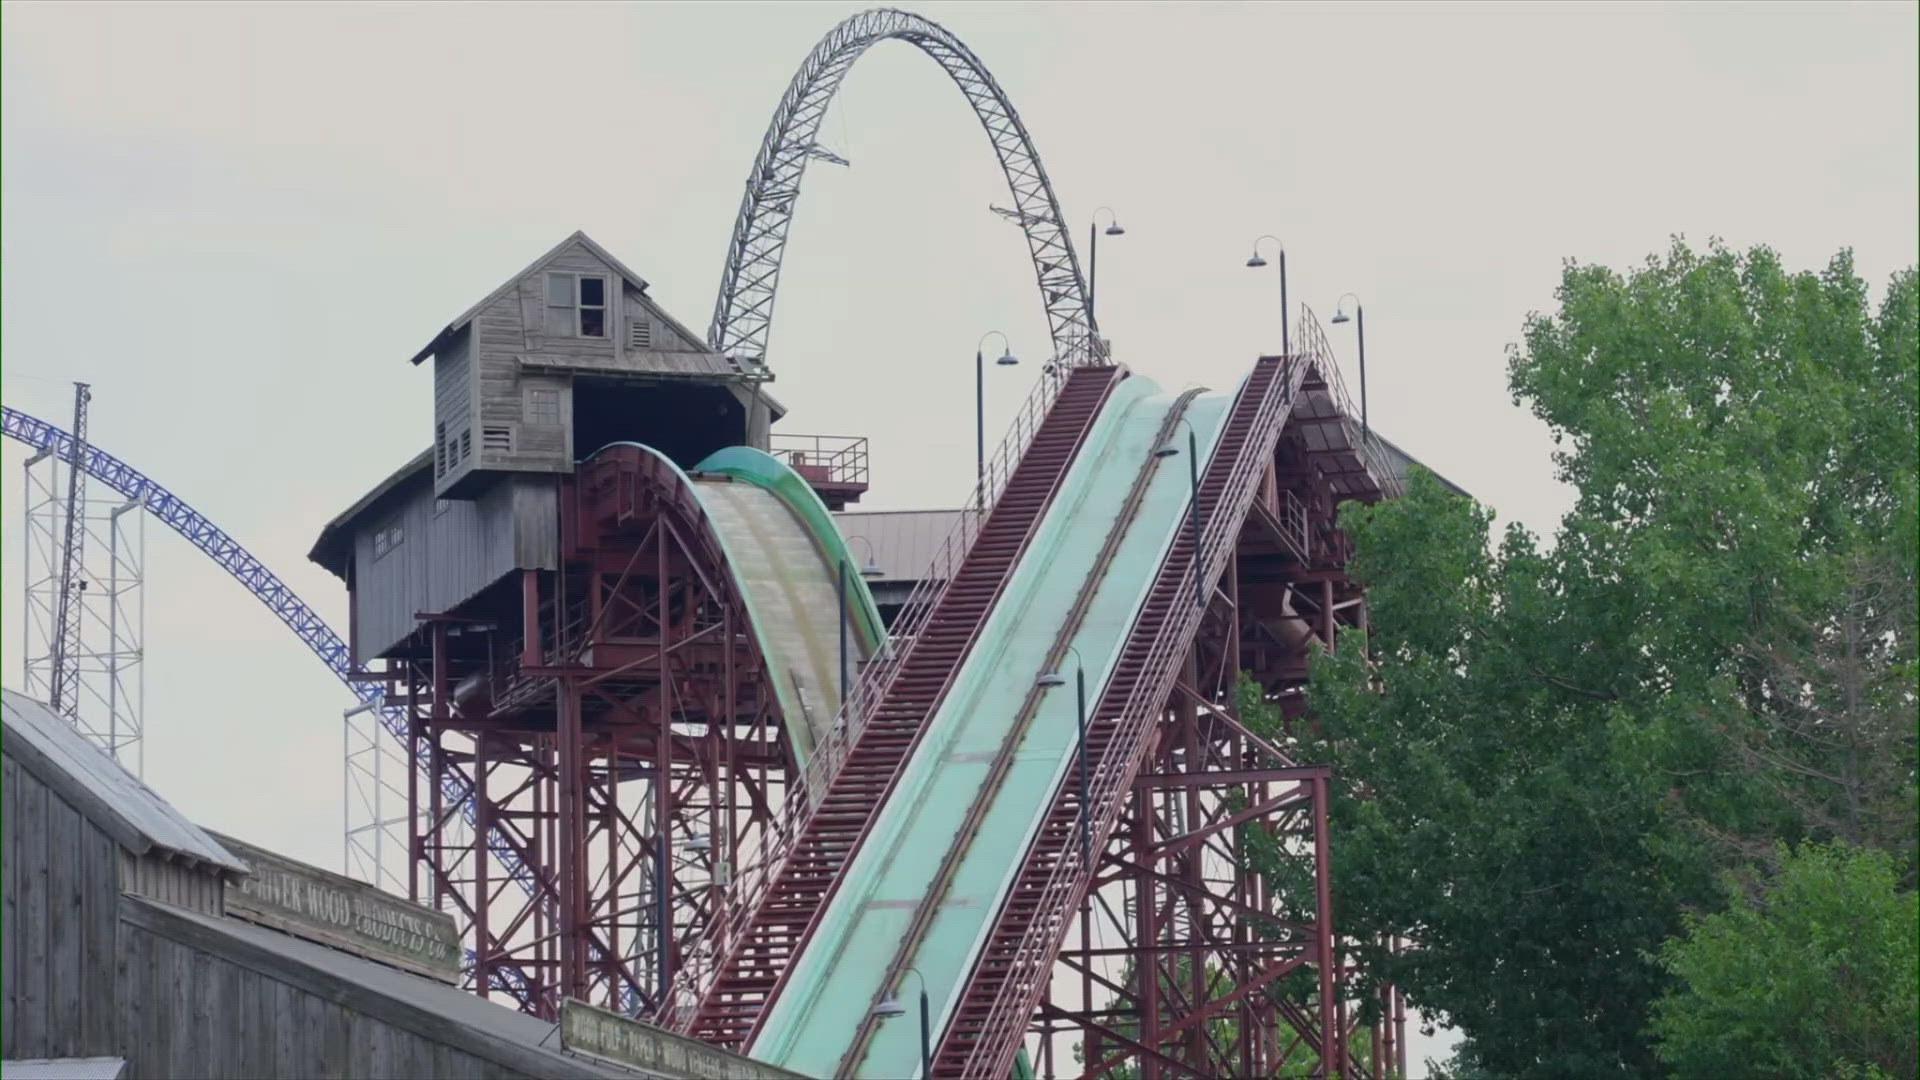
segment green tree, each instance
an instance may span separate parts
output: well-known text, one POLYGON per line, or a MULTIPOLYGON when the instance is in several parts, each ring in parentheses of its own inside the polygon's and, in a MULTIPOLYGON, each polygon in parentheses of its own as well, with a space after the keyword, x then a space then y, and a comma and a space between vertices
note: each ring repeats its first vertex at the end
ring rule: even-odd
POLYGON ((1549 547, 1518 527, 1490 543, 1491 514, 1417 474, 1403 499, 1342 514, 1358 550, 1349 571, 1370 589, 1372 640, 1351 634, 1313 667, 1314 722, 1302 754, 1332 764, 1348 795, 1333 807, 1335 871, 1341 933, 1363 943, 1398 934, 1413 943, 1404 955, 1359 955, 1466 1034, 1473 1075, 1573 1077, 1663 1072, 1647 1032, 1652 1002, 1673 985, 1660 943, 1684 929, 1685 912, 1720 907, 1719 872, 1736 869, 1760 881, 1779 843, 1839 836, 1889 849, 1900 881, 1914 879, 1914 615, 1916 494, 1915 448, 1920 296, 1912 270, 1895 277, 1876 315, 1845 252, 1819 273, 1788 273, 1770 250, 1696 252, 1681 243, 1628 275, 1571 263, 1564 270, 1556 313, 1531 317, 1509 363, 1513 393, 1551 426, 1560 474, 1578 494, 1549 547))
POLYGON ((1883 852, 1837 844, 1781 853, 1780 870, 1757 897, 1735 885, 1728 910, 1690 920, 1686 934, 1667 943, 1661 957, 1680 984, 1655 1003, 1653 1028, 1660 1056, 1681 1077, 1716 1078, 1739 1075, 1787 1077, 1864 1076, 1912 1077, 1920 1070, 1915 1018, 1920 1012, 1920 908, 1914 891, 1900 891, 1892 858, 1883 852))

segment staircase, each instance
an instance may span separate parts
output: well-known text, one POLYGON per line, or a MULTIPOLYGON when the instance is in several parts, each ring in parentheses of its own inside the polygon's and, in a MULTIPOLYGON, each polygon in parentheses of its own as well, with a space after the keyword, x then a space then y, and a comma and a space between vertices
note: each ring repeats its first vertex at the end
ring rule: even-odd
POLYGON ((892 679, 806 819, 791 850, 700 1002, 689 1033, 707 1043, 739 1049, 746 1045, 827 903, 948 687, 1062 481, 1103 402, 1124 373, 1110 366, 1072 369, 954 575, 909 642, 892 679))
MULTIPOLYGON (((1092 868, 1082 865, 1078 773, 1069 770, 989 933, 985 948, 965 984, 935 1055, 933 1076, 996 1079, 1009 1076, 1029 1019, 1038 1006, 1063 937, 1087 887, 1092 868)), ((1093 851, 1102 849, 1147 745, 1152 720, 1172 691, 1177 665, 1201 622, 1195 598, 1193 536, 1184 527, 1163 562, 1109 683, 1090 713, 1087 736, 1093 851)), ((1211 588, 1238 533, 1263 469, 1274 453, 1283 419, 1298 388, 1299 378, 1281 358, 1262 358, 1242 389, 1201 482, 1199 498, 1203 529, 1199 579, 1211 588)))

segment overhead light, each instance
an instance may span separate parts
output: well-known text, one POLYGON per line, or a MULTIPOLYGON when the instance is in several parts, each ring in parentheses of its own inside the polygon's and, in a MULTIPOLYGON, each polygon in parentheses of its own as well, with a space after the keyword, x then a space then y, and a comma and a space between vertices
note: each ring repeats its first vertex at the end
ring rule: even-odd
POLYGON ((1110 224, 1104 231, 1105 235, 1113 236, 1124 235, 1125 229, 1116 222, 1110 224))
POLYGON ((1057 672, 1050 672, 1040 675, 1036 681, 1037 686, 1051 688, 1065 685, 1066 681, 1063 675, 1057 672))
POLYGON ((1345 323, 1350 321, 1350 317, 1342 311, 1336 311, 1329 322, 1336 325, 1345 323))
POLYGON ((705 852, 712 850, 712 843, 710 838, 704 834, 695 834, 684 845, 685 850, 692 852, 705 852))
POLYGON ((898 999, 896 995, 890 994, 872 1009, 872 1015, 877 1018, 889 1018, 904 1015, 906 1011, 905 1007, 898 999))
POLYGON ((1019 360, 1008 351, 1002 354, 996 361, 996 364, 1000 366, 1013 366, 1018 364, 1019 360))
POLYGON ((860 574, 866 578, 878 578, 884 575, 883 569, 873 560, 869 559, 861 569, 860 574))
POLYGON ((1164 459, 1181 453, 1178 448, 1170 444, 1164 444, 1154 450, 1154 457, 1164 459))
POLYGON ((1250 268, 1260 268, 1268 265, 1267 261, 1256 252, 1247 260, 1245 265, 1250 268))

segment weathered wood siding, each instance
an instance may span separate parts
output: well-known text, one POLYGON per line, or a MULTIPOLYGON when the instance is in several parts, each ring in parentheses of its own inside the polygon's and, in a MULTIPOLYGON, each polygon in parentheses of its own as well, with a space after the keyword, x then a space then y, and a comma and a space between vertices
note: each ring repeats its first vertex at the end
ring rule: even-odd
POLYGON ((165 858, 158 850, 143 856, 136 856, 122 848, 118 852, 120 890, 191 910, 217 915, 223 912, 224 881, 221 875, 204 866, 197 868, 181 860, 165 858))
POLYGON ((354 646, 358 663, 382 654, 415 630, 417 612, 450 610, 516 569, 554 569, 557 564, 558 503, 552 478, 532 476, 507 478, 484 489, 476 500, 437 499, 425 472, 403 483, 367 512, 352 539, 354 555, 354 646), (376 535, 396 524, 400 527, 401 544, 375 557, 376 535))
POLYGON ((316 978, 298 965, 221 949, 193 927, 167 928, 172 921, 130 905, 121 926, 123 948, 120 956, 122 1053, 128 1060, 127 1077, 254 1080, 258 1078, 308 1078, 508 1080, 535 1075, 590 1075, 549 1057, 535 1073, 530 1051, 494 1055, 466 1028, 341 983, 316 978))
POLYGON ((474 433, 473 393, 471 363, 473 333, 470 327, 458 333, 435 357, 435 474, 441 490, 471 470, 474 433))
POLYGON ((4 926, 0 938, 0 981, 4 982, 4 1015, 0 1017, 0 1058, 103 1056, 115 1048, 114 966, 119 890, 119 844, 12 759, 4 757, 1 776, 0 869, 4 871, 4 926))

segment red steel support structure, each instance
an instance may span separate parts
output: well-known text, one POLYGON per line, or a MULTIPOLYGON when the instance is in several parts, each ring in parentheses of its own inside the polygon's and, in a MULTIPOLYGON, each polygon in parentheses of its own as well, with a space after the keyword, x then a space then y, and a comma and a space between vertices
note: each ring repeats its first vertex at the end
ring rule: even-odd
POLYGON ((528 1011, 553 1019, 564 996, 631 1012, 653 1006, 689 941, 725 910, 728 881, 764 842, 791 775, 791 750, 739 596, 697 500, 671 465, 635 447, 617 445, 560 479, 559 570, 529 572, 451 613, 424 613, 410 653, 387 667, 390 698, 411 704, 415 749, 430 770, 411 785, 414 899, 452 911, 471 928, 472 986, 483 995, 504 993, 528 1011), (443 778, 471 778, 471 820, 440 798, 443 778), (479 839, 491 835, 528 869, 514 882, 479 839))
POLYGON ((1347 422, 1335 371, 1311 321, 1301 332, 1311 351, 1292 362, 1264 357, 1243 392, 1199 491, 1204 530, 1198 560, 1207 596, 1205 611, 1192 610, 1193 547, 1184 539, 1169 553, 1111 684, 1089 721, 1092 820, 1097 850, 1091 879, 1080 869, 1078 789, 1066 785, 1011 891, 936 1055, 934 1076, 1001 1077, 1022 1044, 1035 1051, 1038 1075, 1177 1077, 1262 1076, 1317 1061, 1319 1075, 1365 1077, 1405 1074, 1400 1037, 1389 1023, 1377 1038, 1354 1030, 1360 1010, 1348 1008, 1328 874, 1328 771, 1301 765, 1239 720, 1239 679, 1244 671, 1289 720, 1303 716, 1308 655, 1315 647, 1331 647, 1341 626, 1365 626, 1365 598, 1343 573, 1350 549, 1334 518, 1341 499, 1378 499, 1383 470, 1347 422))

